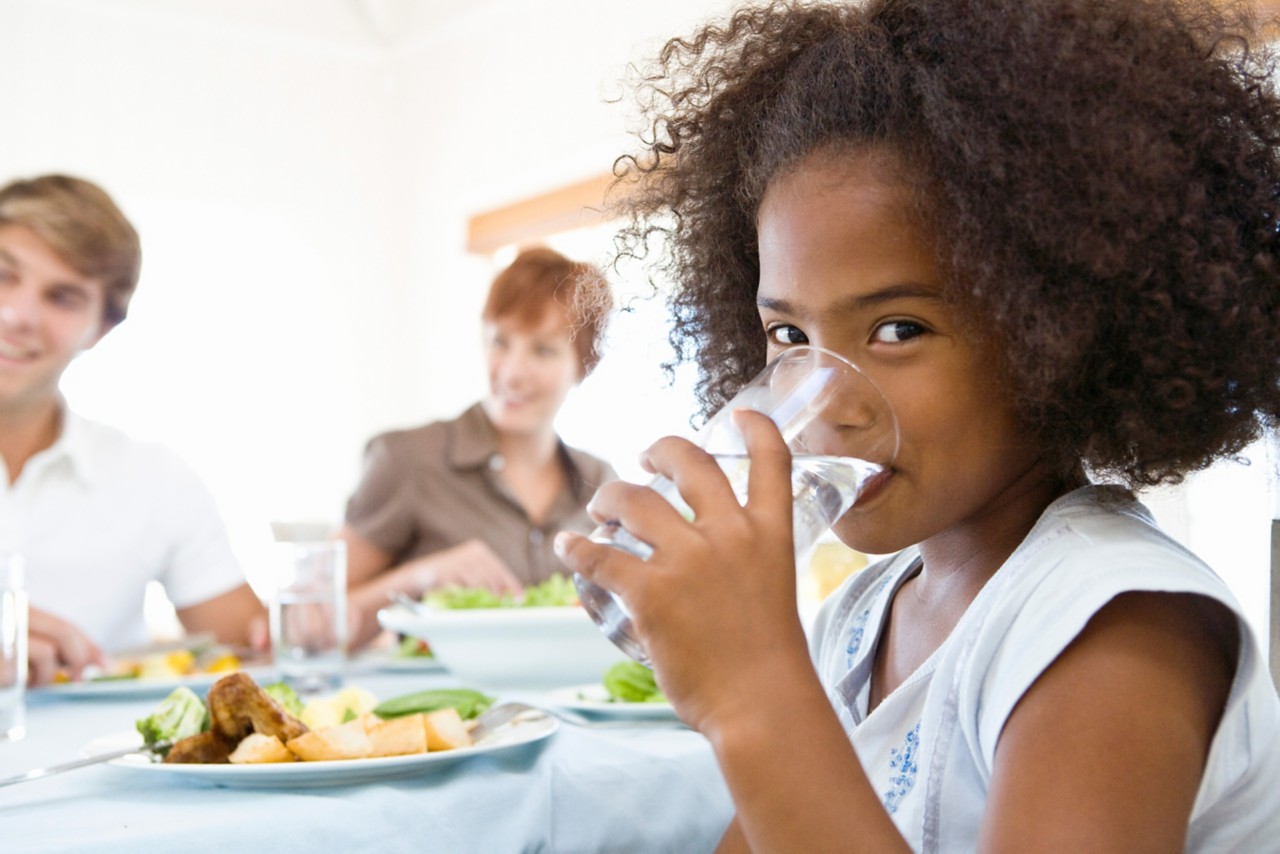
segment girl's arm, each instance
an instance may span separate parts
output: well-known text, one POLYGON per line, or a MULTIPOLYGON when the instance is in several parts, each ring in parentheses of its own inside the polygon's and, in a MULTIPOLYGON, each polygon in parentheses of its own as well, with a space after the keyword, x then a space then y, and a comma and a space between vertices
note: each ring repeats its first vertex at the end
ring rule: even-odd
POLYGON ((1119 596, 1096 614, 1083 631, 1025 693, 1006 722, 998 743, 981 839, 983 850, 1091 851, 1182 851, 1208 751, 1226 702, 1235 671, 1239 641, 1234 616, 1221 604, 1190 594, 1130 593, 1119 596))

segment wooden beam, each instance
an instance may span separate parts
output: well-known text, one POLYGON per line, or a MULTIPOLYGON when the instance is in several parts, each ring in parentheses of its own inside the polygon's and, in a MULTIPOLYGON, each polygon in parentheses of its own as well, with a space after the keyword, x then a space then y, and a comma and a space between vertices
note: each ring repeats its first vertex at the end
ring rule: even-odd
POLYGON ((614 179, 613 174, 605 173, 551 191, 473 216, 468 223, 467 249, 471 252, 489 254, 504 246, 528 243, 562 232, 603 223, 611 217, 605 212, 605 196, 614 179))

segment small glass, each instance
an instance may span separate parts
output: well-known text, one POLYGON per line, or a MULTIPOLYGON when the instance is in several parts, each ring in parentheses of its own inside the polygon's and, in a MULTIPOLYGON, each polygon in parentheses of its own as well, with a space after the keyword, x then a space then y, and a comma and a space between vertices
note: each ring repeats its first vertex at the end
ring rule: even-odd
MULTIPOLYGON (((753 409, 768 415, 777 425, 792 453, 793 535, 797 560, 844 514, 891 465, 898 448, 898 427, 891 409, 878 390, 855 365, 832 351, 808 345, 788 348, 751 381, 697 433, 693 441, 714 456, 729 479, 740 502, 745 503, 749 465, 744 442, 730 415, 738 409, 753 409)), ((575 583, 583 606, 606 635, 634 660, 650 663, 623 601, 614 593, 575 574, 575 583)), ((598 527, 591 535, 592 541, 608 544, 646 560, 652 555, 652 548, 612 521, 598 527)), ((660 475, 647 484, 692 519, 693 513, 670 480, 660 475)))
POLYGON ((279 543, 275 545, 275 560, 271 575, 272 589, 268 604, 274 665, 279 677, 300 693, 315 693, 340 686, 344 680, 348 648, 346 543, 339 540, 279 543))
POLYGON ((9 741, 23 738, 25 734, 25 694, 28 670, 28 606, 25 588, 25 571, 22 556, 11 553, 0 553, 0 741, 9 741))

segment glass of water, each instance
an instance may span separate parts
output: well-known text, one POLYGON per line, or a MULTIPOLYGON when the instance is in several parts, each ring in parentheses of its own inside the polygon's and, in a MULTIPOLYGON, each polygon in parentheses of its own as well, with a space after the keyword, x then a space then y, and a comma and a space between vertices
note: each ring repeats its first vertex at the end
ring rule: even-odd
MULTIPOLYGON (((809 345, 787 348, 704 425, 693 440, 716 458, 742 504, 746 502, 749 461, 742 436, 731 420, 733 411, 752 408, 769 416, 778 427, 792 453, 793 535, 797 560, 886 473, 898 450, 898 427, 891 408, 871 381, 852 363, 833 351, 809 345)), ((577 574, 574 580, 583 606, 606 635, 634 660, 650 664, 622 598, 577 574)), ((616 523, 605 523, 592 532, 592 541, 608 544, 647 560, 654 550, 616 523)), ((692 520, 695 516, 670 480, 660 475, 647 484, 692 520)))
POLYGON ((315 693, 340 686, 344 680, 348 645, 346 544, 339 540, 278 542, 272 568, 269 616, 274 665, 279 677, 301 693, 315 693))
POLYGON ((25 734, 25 696, 28 662, 28 607, 24 584, 24 563, 20 555, 0 551, 0 741, 21 739, 25 734))

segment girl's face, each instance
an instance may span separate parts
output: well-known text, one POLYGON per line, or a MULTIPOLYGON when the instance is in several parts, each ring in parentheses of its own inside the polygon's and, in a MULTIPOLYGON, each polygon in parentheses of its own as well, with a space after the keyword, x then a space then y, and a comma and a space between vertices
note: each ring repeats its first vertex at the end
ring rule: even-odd
POLYGON ((510 317, 499 317, 484 324, 490 393, 484 402, 485 411, 499 432, 524 435, 541 434, 553 429, 553 422, 570 389, 579 381, 579 362, 571 340, 569 326, 562 310, 550 308, 537 325, 529 326, 510 317))
POLYGON ((838 523, 835 531, 854 548, 873 553, 888 553, 943 533, 971 531, 990 510, 1022 492, 1017 484, 1037 475, 1039 452, 1025 442, 997 376, 994 354, 966 332, 956 308, 943 299, 943 281, 929 238, 908 217, 907 188, 886 178, 886 157, 854 159, 815 155, 772 181, 761 204, 757 220, 761 273, 757 304, 772 357, 791 345, 810 343, 837 351, 858 365, 881 390, 898 418, 901 446, 890 477, 838 523))

